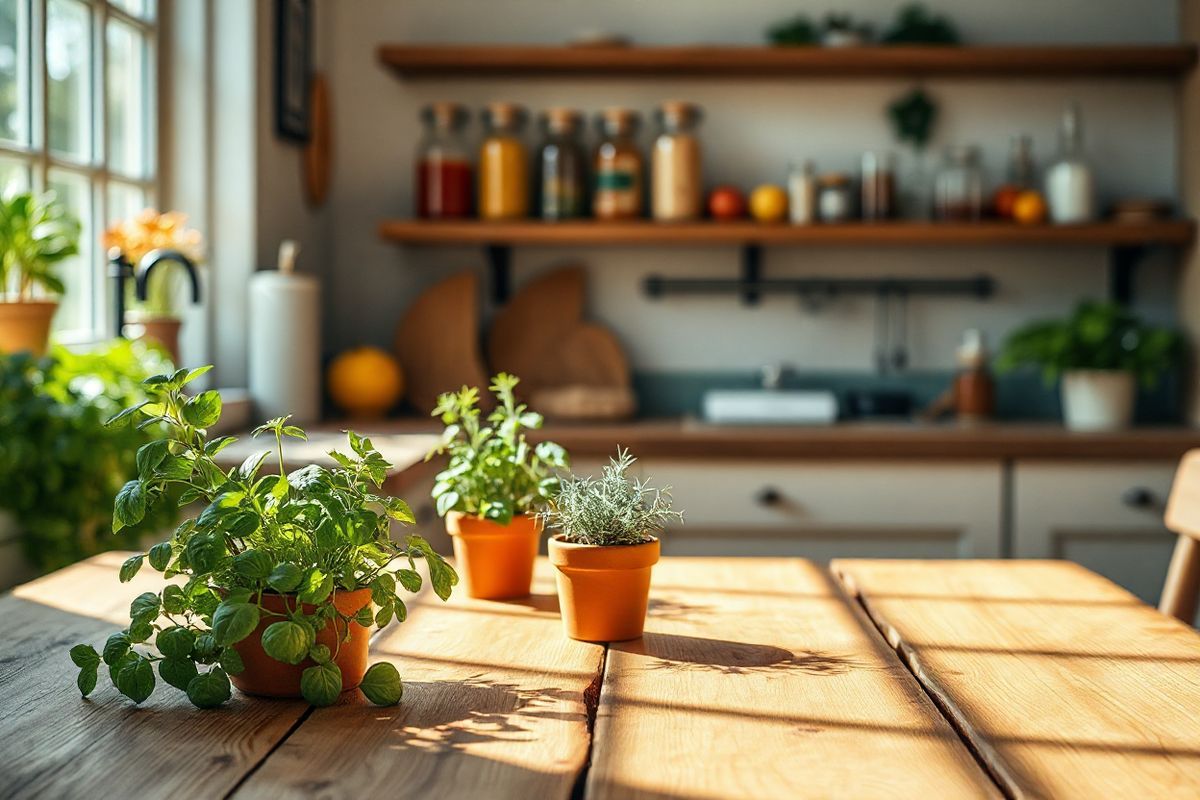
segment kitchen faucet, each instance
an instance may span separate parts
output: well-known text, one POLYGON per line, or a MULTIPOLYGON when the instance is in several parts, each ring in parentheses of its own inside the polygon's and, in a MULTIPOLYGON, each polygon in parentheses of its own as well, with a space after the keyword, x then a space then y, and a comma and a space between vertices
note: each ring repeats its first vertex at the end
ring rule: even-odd
POLYGON ((194 304, 200 302, 200 288, 197 270, 193 262, 180 251, 171 249, 155 249, 146 254, 135 267, 128 262, 120 251, 114 249, 110 254, 110 268, 109 273, 116 283, 114 306, 115 314, 114 325, 115 335, 118 339, 123 336, 125 309, 125 281, 131 277, 135 279, 135 295, 139 301, 145 301, 148 296, 148 282, 151 272, 161 264, 173 262, 182 267, 189 276, 192 292, 192 300, 194 304))

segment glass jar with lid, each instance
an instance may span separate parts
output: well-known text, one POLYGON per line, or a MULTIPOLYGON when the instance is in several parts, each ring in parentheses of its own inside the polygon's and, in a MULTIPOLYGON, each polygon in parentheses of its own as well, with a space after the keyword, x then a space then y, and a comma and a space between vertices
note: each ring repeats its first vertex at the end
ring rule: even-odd
POLYGON ((980 220, 982 213, 983 179, 979 150, 973 146, 959 146, 946 149, 941 166, 935 179, 934 190, 934 207, 936 219, 943 221, 971 222, 980 220))
POLYGON ((521 138, 527 119, 525 108, 512 103, 495 102, 488 105, 482 113, 486 135, 480 147, 479 168, 479 213, 481 218, 493 220, 521 218, 528 216, 529 190, 528 159, 525 145, 521 138))
POLYGON ((593 215, 598 219, 607 220, 632 219, 642 216, 645 168, 643 157, 634 138, 640 122, 637 112, 622 108, 609 108, 597 115, 597 124, 601 137, 594 156, 594 188, 592 202, 593 215))
POLYGON ((868 152, 864 153, 861 160, 860 201, 861 216, 864 221, 879 221, 894 218, 896 211, 895 157, 889 152, 868 152))
POLYGON ((470 117, 467 109, 459 104, 448 102, 439 102, 427 106, 420 112, 425 131, 417 149, 416 160, 415 203, 417 216, 424 219, 467 218, 472 212, 473 179, 470 152, 465 140, 465 129, 470 117))
POLYGON ((820 221, 826 223, 839 223, 847 221, 852 217, 853 207, 852 185, 849 176, 841 173, 831 173, 821 176, 818 182, 817 205, 820 221))
POLYGON ((544 138, 538 152, 537 209, 542 219, 553 221, 583 216, 586 195, 585 172, 585 158, 581 140, 582 118, 579 112, 568 108, 552 108, 542 112, 540 122, 544 138))
POLYGON ((654 142, 652 154, 651 185, 651 208, 653 219, 661 221, 685 221, 700 218, 702 210, 701 150, 696 132, 702 117, 701 109, 694 104, 678 101, 669 101, 662 104, 656 113, 659 132, 654 142))

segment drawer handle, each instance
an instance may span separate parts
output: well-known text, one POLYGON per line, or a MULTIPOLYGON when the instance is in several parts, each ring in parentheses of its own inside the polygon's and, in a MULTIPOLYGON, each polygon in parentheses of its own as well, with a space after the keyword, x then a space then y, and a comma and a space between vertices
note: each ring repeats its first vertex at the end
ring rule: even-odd
POLYGON ((1123 492, 1121 496, 1122 503, 1130 508, 1142 510, 1156 510, 1162 508, 1163 504, 1152 490, 1145 487, 1131 487, 1123 492))
POLYGON ((755 497, 755 501, 760 505, 766 507, 775 507, 781 505, 784 501, 784 496, 779 490, 773 487, 765 487, 758 492, 755 497))

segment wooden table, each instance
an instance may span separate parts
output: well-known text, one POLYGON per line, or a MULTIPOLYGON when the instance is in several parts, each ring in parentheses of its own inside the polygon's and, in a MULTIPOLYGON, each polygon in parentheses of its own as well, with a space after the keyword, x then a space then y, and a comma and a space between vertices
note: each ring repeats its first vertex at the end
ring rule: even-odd
POLYGON ((137 708, 103 683, 90 700, 79 699, 67 650, 76 641, 98 643, 124 623, 129 599, 157 584, 149 569, 123 586, 115 578, 122 554, 106 554, 18 588, 0 602, 0 797, 234 797, 689 798, 1196 797, 1200 787, 1200 636, 1081 567, 1059 562, 835 562, 829 570, 804 561, 775 559, 666 559, 656 568, 646 637, 605 647, 568 640, 562 635, 550 569, 541 562, 533 597, 512 603, 417 598, 408 622, 380 632, 373 644, 376 658, 395 662, 407 684, 402 704, 376 709, 354 691, 330 708, 236 696, 223 710, 197 711, 168 686, 137 708))

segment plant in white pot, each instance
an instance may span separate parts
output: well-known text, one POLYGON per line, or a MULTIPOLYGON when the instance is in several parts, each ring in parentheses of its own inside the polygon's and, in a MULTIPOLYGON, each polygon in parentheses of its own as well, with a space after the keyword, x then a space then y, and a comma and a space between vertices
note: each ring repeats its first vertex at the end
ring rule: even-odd
POLYGON ((1152 388, 1163 373, 1178 365, 1183 340, 1175 330, 1147 325, 1126 308, 1117 304, 1084 302, 1067 319, 1036 322, 1019 329, 1009 337, 996 365, 1002 370, 1028 365, 1039 367, 1048 384, 1061 377, 1061 392, 1064 420, 1068 429, 1080 431, 1112 430, 1127 427, 1133 418, 1136 382, 1152 388))
POLYGON ((57 274, 57 267, 64 260, 78 253, 80 224, 56 198, 53 192, 35 195, 26 191, 0 199, 0 353, 28 351, 39 357, 46 352, 52 318, 58 307, 57 297, 66 289, 57 274))

